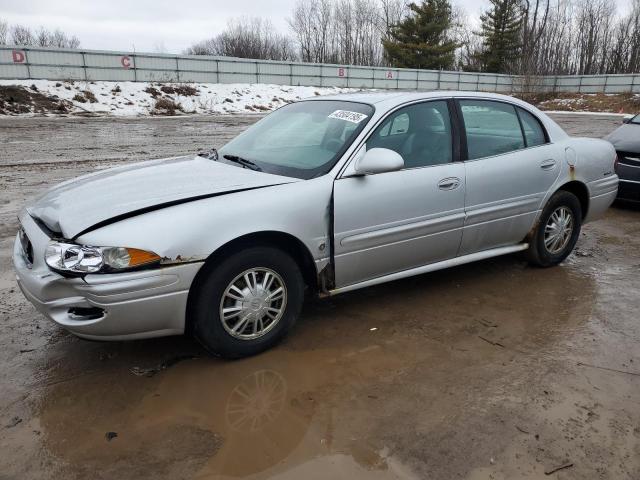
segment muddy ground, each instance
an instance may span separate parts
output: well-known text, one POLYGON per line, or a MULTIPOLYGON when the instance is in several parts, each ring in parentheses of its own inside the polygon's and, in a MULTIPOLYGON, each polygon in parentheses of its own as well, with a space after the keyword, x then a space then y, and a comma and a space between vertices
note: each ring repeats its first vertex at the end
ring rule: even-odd
MULTIPOLYGON (((88 342, 74 338, 45 320, 23 299, 14 282, 10 258, 17 213, 25 197, 74 175, 129 161, 168 156, 218 145, 258 117, 150 118, 146 119, 1 118, 0 128, 0 479, 259 478, 304 479, 414 479, 512 479, 521 478, 596 479, 640 479, 640 275, 640 210, 614 207, 603 219, 585 227, 575 253, 563 265, 550 269, 530 268, 516 256, 503 257, 308 303, 293 334, 274 350, 253 358, 231 362, 206 357, 199 346, 185 337, 117 343, 88 342)), ((558 121, 571 133, 600 137, 620 123, 619 117, 557 116, 558 121)))

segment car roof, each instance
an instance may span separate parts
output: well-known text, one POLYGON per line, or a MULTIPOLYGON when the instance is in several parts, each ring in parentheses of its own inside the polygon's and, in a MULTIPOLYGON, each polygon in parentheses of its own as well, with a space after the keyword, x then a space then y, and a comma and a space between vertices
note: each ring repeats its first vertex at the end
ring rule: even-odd
POLYGON ((326 100, 349 101, 369 104, 375 107, 377 115, 382 115, 400 105, 416 101, 443 98, 478 98, 504 101, 519 106, 533 114, 543 123, 546 128, 551 140, 555 141, 568 136, 561 127, 548 116, 531 104, 512 96, 489 92, 464 91, 448 90, 426 91, 377 91, 359 91, 334 95, 318 96, 300 101, 321 101, 326 100))
POLYGON ((427 91, 372 91, 362 91, 320 96, 308 100, 329 100, 352 101, 376 105, 384 103, 398 104, 417 100, 458 97, 496 98, 496 100, 504 100, 516 103, 526 103, 514 97, 490 92, 462 91, 447 90, 427 91))

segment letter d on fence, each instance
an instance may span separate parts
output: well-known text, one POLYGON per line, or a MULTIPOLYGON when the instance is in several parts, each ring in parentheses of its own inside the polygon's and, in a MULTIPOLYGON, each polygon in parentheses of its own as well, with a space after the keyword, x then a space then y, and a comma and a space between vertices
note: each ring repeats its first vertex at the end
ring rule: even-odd
POLYGON ((25 61, 25 55, 23 51, 16 50, 12 50, 12 58, 14 63, 24 63, 25 61))

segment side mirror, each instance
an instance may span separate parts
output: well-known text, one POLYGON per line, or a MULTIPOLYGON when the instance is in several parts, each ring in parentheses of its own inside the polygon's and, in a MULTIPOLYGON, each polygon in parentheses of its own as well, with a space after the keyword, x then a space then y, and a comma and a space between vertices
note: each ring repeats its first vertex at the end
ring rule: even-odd
POLYGON ((356 174, 361 175, 381 173, 395 171, 402 169, 404 166, 404 160, 398 153, 392 150, 383 148, 374 148, 368 151, 356 162, 355 169, 356 174))
POLYGON ((629 124, 631 121, 633 117, 624 117, 622 123, 625 124, 629 124))

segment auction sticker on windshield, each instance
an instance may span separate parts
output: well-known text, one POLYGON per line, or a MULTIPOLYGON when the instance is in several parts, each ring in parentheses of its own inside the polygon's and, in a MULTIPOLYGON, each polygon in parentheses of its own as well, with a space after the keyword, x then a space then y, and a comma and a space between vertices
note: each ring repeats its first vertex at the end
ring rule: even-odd
POLYGON ((344 120, 353 123, 359 123, 367 117, 367 115, 357 112, 348 111, 342 110, 337 110, 330 114, 328 118, 334 118, 344 120))

